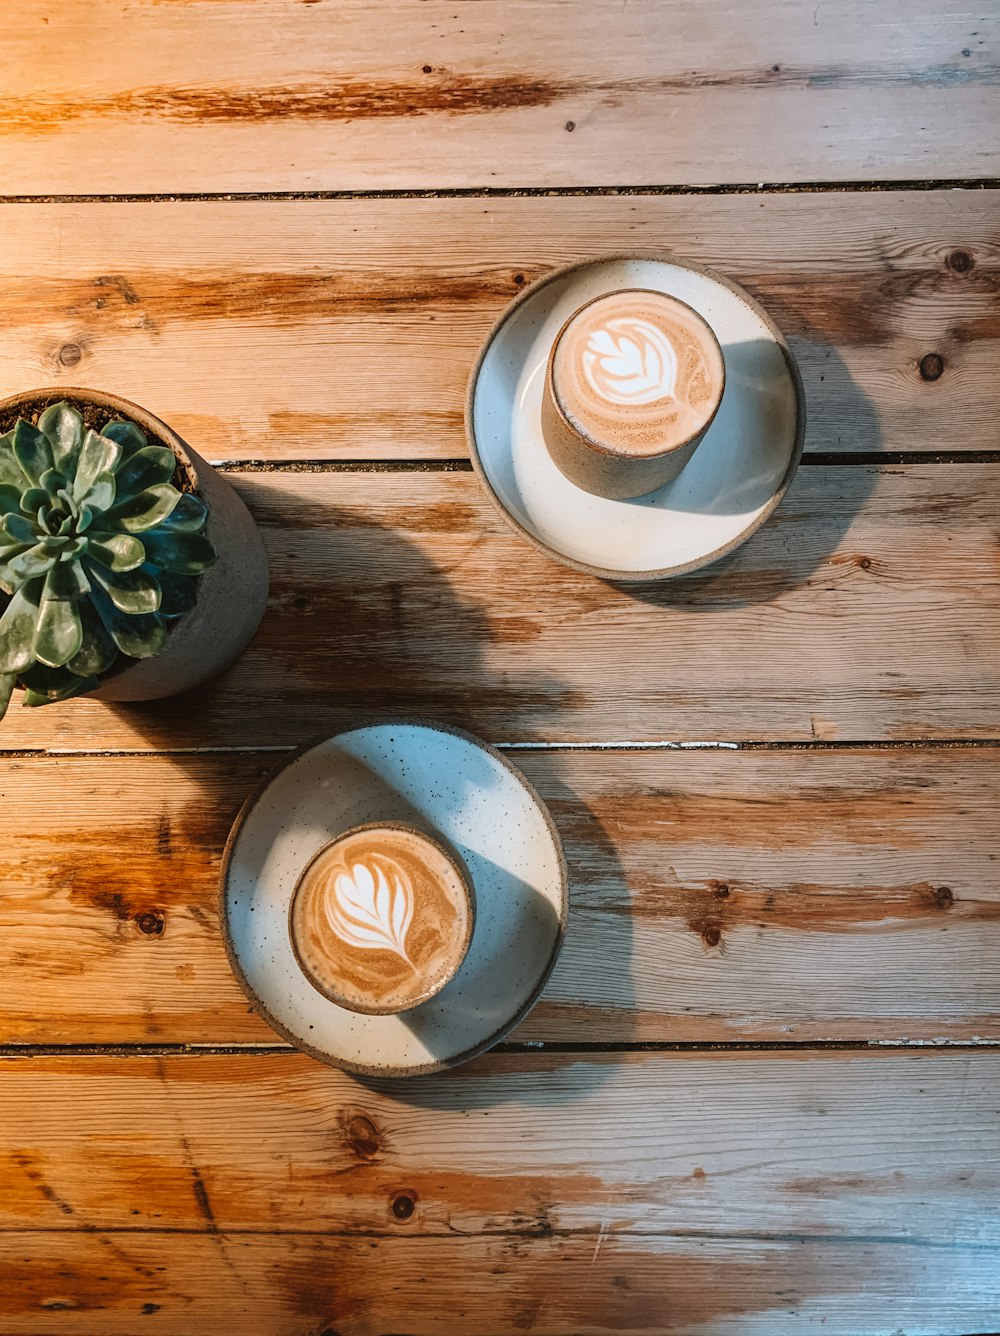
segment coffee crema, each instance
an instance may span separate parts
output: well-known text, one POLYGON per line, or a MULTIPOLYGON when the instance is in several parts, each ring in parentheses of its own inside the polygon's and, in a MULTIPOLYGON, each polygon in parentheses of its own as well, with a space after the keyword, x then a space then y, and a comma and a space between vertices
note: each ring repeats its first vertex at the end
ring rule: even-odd
POLYGON ((552 353, 551 386, 558 407, 571 427, 593 445, 616 454, 639 457, 659 454, 683 445, 704 430, 717 409, 724 385, 724 363, 719 343, 705 321, 685 303, 657 291, 634 289, 605 294, 584 305, 563 327, 552 353))
POLYGON ((471 882, 459 859, 421 831, 399 825, 372 825, 351 830, 319 851, 302 874, 292 897, 289 918, 291 943, 303 972, 320 992, 342 1006, 361 1013, 386 1014, 408 1010, 436 994, 456 972, 468 949, 474 917, 471 882))

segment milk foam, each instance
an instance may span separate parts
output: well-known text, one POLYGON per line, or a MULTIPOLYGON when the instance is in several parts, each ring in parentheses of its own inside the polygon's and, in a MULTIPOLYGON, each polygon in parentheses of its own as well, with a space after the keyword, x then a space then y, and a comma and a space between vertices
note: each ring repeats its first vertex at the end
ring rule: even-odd
POLYGON ((325 907, 327 922, 332 932, 346 944, 361 949, 390 950, 413 967, 405 948, 406 934, 413 917, 414 895, 412 883, 406 873, 392 860, 383 857, 355 863, 348 872, 339 874, 326 888, 325 907))
POLYGON ((438 991, 461 963, 468 945, 474 914, 471 893, 460 861, 431 839, 408 827, 368 826, 349 832, 320 851, 301 875, 290 904, 289 929, 295 955, 311 983, 332 999, 359 1012, 406 1010, 438 991))
POLYGON ((588 443, 625 454, 654 455, 683 444, 705 427, 715 413, 724 385, 724 363, 718 343, 704 319, 684 303, 662 292, 637 289, 606 293, 581 307, 565 324, 552 350, 551 381, 554 399, 565 419, 588 443))
POLYGON ((649 321, 638 318, 612 317, 590 333, 582 359, 584 374, 595 394, 614 404, 646 404, 674 393, 677 378, 678 360, 674 345, 665 332, 649 321))

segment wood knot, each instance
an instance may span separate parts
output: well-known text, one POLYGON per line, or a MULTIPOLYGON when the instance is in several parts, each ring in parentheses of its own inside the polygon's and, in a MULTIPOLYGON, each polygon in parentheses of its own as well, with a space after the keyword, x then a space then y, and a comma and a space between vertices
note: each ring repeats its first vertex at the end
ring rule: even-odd
POLYGON ((83 349, 79 344, 70 342, 63 345, 59 350, 57 355, 57 359, 62 366, 68 367, 72 367, 76 365, 82 360, 83 354, 83 349))
POLYGON ((730 887, 725 884, 718 884, 714 890, 714 895, 719 899, 727 899, 730 895, 730 887))
POLYGON ((951 889, 946 886, 941 886, 934 891, 934 902, 937 908, 944 910, 950 908, 954 903, 954 895, 951 889))
POLYGON ((944 359, 939 353, 928 353, 921 358, 918 367, 920 376, 924 381, 933 382, 937 380, 942 376, 944 369, 944 359))
POLYGON ((717 924, 711 923, 705 925, 702 929, 701 935, 706 945, 713 948, 719 946, 722 937, 721 926, 717 924))
POLYGON ((525 277, 523 273, 519 273, 514 275, 513 280, 514 284, 518 286, 523 285, 525 281, 525 277))
POLYGON ((975 264, 974 258, 966 250, 956 249, 947 255, 947 265, 955 273, 964 275, 972 270, 975 264))
POLYGON ((359 1158, 369 1160, 374 1159, 383 1149, 381 1137, 377 1127, 369 1117, 363 1114, 352 1116, 345 1128, 345 1141, 351 1151, 359 1158))
POLYGON ((401 1222, 409 1220, 413 1216, 416 1205, 416 1194, 411 1191, 404 1191, 395 1195, 390 1202, 390 1212, 394 1219, 401 1222))
POLYGON ((428 74, 432 73, 432 66, 428 64, 422 65, 422 71, 424 74, 428 74))
POLYGON ((568 132, 572 132, 575 130, 576 126, 575 122, 569 119, 565 124, 565 130, 568 132))
POLYGON ((160 935, 164 932, 165 922, 164 917, 159 913, 148 911, 138 915, 135 920, 140 931, 147 935, 160 935))
POLYGON ((867 557, 863 557, 859 559, 858 565, 864 570, 869 570, 872 565, 871 559, 867 557))

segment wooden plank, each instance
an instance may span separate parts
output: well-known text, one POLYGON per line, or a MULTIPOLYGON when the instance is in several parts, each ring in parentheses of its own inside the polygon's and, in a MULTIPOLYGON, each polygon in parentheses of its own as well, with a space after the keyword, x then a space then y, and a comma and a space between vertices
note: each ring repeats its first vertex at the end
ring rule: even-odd
POLYGON ((11 206, 0 211, 0 276, 8 299, 0 339, 0 394, 45 382, 112 387, 162 414, 208 459, 459 457, 467 454, 462 419, 465 384, 482 338, 519 287, 558 265, 588 255, 663 248, 730 274, 760 298, 789 336, 803 373, 809 410, 808 451, 978 450, 995 446, 995 386, 1000 376, 1000 242, 996 228, 1000 191, 909 193, 479 199, 434 199, 11 206))
MULTIPOLYGON (((512 1037, 517 1041, 1000 1040, 1000 893, 995 864, 996 798, 1000 785, 1000 749, 640 753, 513 753, 556 817, 571 871, 571 928, 562 957, 537 1009, 512 1037)), ((216 897, 218 867, 231 820, 273 758, 243 755, 207 757, 124 757, 9 760, 0 773, 0 1044, 269 1043, 278 1039, 249 1009, 228 968, 219 933, 216 897)))
POLYGON ((190 1336, 282 1336, 301 1332, 372 1336, 401 1331, 417 1336, 518 1336, 527 1329, 555 1336, 639 1336, 668 1331, 679 1336, 892 1336, 933 1336, 990 1330, 1000 1306, 996 1253, 983 1248, 964 1252, 948 1245, 913 1247, 874 1240, 718 1239, 607 1234, 584 1236, 343 1239, 322 1234, 116 1233, 0 1234, 0 1263, 7 1282, 0 1290, 0 1323, 23 1336, 131 1336, 140 1332, 190 1336))
POLYGON ((628 7, 606 0, 568 11, 558 0, 487 0, 474 4, 406 0, 393 6, 391 25, 369 0, 236 4, 223 0, 162 4, 154 0, 63 0, 55 16, 46 0, 16 0, 6 15, 2 89, 3 190, 10 193, 148 192, 409 187, 751 182, 989 176, 1000 170, 995 132, 998 28, 995 11, 960 0, 885 0, 875 15, 865 0, 844 0, 821 6, 724 4, 707 10, 683 1, 635 0, 628 7))
POLYGON ((675 1233, 721 1238, 770 1235, 1000 1248, 1000 1136, 996 1116, 1000 1051, 909 1053, 847 1051, 569 1055, 554 1053, 495 1054, 453 1074, 401 1082, 361 1082, 299 1054, 33 1057, 0 1059, 5 1171, 0 1227, 17 1230, 164 1229, 444 1236, 486 1233, 530 1237, 552 1233, 675 1233))
POLYGON ((491 741, 864 740, 996 736, 1000 699, 1000 574, 996 559, 1000 465, 968 464, 880 468, 804 466, 772 520, 744 548, 707 571, 658 585, 615 587, 557 566, 507 528, 470 474, 265 473, 234 478, 262 525, 272 560, 271 601, 260 634, 236 667, 214 685, 173 701, 119 709, 84 701, 10 712, 1 729, 5 748, 162 748, 295 745, 367 711, 419 713, 465 725, 491 741))

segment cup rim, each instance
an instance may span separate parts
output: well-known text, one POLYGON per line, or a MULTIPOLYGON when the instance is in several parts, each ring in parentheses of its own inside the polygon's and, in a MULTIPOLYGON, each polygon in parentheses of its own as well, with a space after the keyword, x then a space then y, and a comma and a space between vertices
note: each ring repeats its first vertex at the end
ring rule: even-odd
POLYGON ((320 994, 338 1006, 355 1014, 381 1016, 404 1015, 436 996, 454 978, 467 956, 475 927, 476 903, 474 883, 467 866, 459 853, 444 842, 436 833, 432 834, 414 824, 395 820, 363 822, 341 832, 315 851, 300 872, 290 898, 287 916, 289 940, 294 957, 305 978, 320 994), (293 928, 294 909, 308 873, 313 866, 328 850, 352 837, 373 830, 390 830, 416 836, 432 846, 455 871, 463 891, 467 908, 466 926, 460 950, 452 966, 426 989, 403 1007, 370 1006, 349 1002, 333 988, 320 982, 312 972, 300 953, 293 928))
POLYGON ((590 298, 569 315, 555 335, 546 360, 545 391, 561 423, 589 449, 595 453, 623 463, 661 461, 689 447, 693 441, 698 441, 707 433, 720 408, 726 387, 726 366, 724 354, 717 335, 707 319, 681 298, 646 287, 629 287, 595 295, 590 298), (663 449, 648 453, 637 454, 622 450, 596 439, 569 418, 558 394, 554 372, 554 363, 557 350, 570 324, 594 303, 625 293, 643 293, 666 298, 687 310, 706 330, 718 353, 722 373, 718 391, 710 413, 702 424, 681 440, 663 449))

